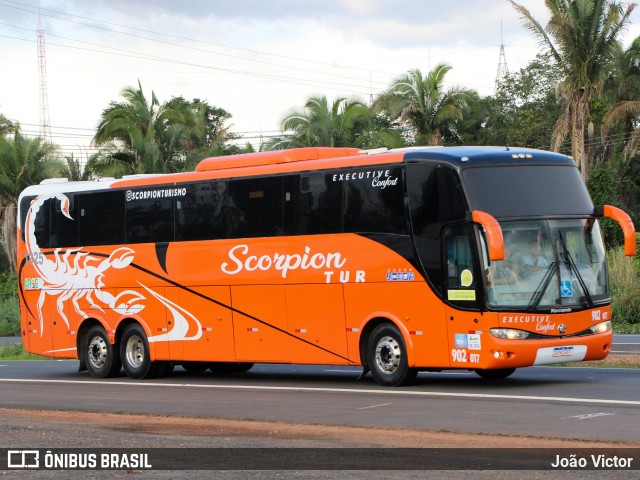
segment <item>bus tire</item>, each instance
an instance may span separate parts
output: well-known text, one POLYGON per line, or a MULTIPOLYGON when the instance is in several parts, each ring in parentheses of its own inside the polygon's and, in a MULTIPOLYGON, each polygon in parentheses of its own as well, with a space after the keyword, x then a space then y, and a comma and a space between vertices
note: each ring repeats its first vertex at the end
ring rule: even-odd
POLYGON ((385 386, 399 386, 409 384, 413 382, 417 375, 418 369, 408 367, 408 359, 406 346, 402 335, 398 328, 392 324, 384 323, 375 328, 368 340, 367 357, 368 366, 376 382, 385 386))
POLYGON ((476 374, 485 379, 492 380, 503 379, 508 377, 515 372, 516 368, 508 368, 504 369, 490 369, 486 370, 478 369, 474 370, 476 374))
POLYGON ((106 378, 115 376, 121 371, 121 362, 117 346, 111 344, 106 332, 103 327, 99 325, 95 325, 88 330, 84 338, 83 352, 84 360, 88 371, 93 377, 102 378, 106 378))
POLYGON ((254 365, 254 363, 246 362, 213 362, 209 364, 209 368, 212 373, 217 374, 231 374, 244 373, 250 370, 254 365))
POLYGON ((174 363, 169 361, 159 361, 161 362, 156 361, 157 369, 155 377, 160 378, 168 377, 172 375, 174 368, 174 363))
POLYGON ((146 379, 155 378, 163 365, 159 362, 152 362, 150 358, 150 352, 147 338, 143 328, 138 323, 134 323, 127 326, 123 333, 120 345, 120 356, 125 373, 131 378, 138 379, 146 379))

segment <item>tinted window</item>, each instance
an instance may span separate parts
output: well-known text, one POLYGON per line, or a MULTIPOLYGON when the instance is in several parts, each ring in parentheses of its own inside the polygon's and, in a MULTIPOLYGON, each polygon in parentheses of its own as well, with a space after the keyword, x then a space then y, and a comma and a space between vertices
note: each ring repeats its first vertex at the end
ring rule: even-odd
POLYGON ((471 236, 472 232, 468 225, 460 225, 448 226, 444 233, 446 249, 446 256, 445 260, 447 272, 447 299, 455 305, 470 308, 477 308, 478 304, 477 293, 477 282, 478 276, 475 271, 472 250, 471 236))
POLYGON ((173 211, 174 199, 171 197, 159 197, 154 198, 144 198, 140 199, 136 198, 127 202, 126 207, 126 238, 128 243, 145 243, 168 242, 173 241, 174 237, 174 209, 173 211))
POLYGON ((186 195, 176 199, 176 240, 200 240, 226 238, 227 234, 227 195, 226 182, 203 182, 190 185, 185 185, 186 195))
POLYGON ((449 222, 463 219, 465 215, 465 207, 456 172, 448 169, 431 165, 408 165, 407 170, 407 188, 409 200, 409 208, 418 256, 432 284, 439 291, 443 293, 444 278, 441 256, 442 248, 441 237, 444 226, 449 222))
MULTIPOLYGON (((71 193, 64 196, 69 200, 66 206, 68 209, 68 217, 63 211, 62 198, 50 198, 43 201, 41 197, 34 205, 37 209, 31 219, 33 231, 36 238, 37 245, 41 248, 73 247, 78 245, 78 223, 77 221, 75 196, 71 193)), ((26 229, 27 214, 35 197, 30 197, 22 199, 21 210, 21 226, 26 229)))
POLYGON ((285 231, 287 235, 298 235, 332 233, 342 232, 343 215, 342 210, 342 191, 341 184, 330 180, 334 174, 316 173, 293 175, 285 178, 285 231))
POLYGON ((378 168, 370 168, 345 171, 338 174, 337 181, 342 182, 344 193, 344 232, 351 232, 394 233, 402 234, 407 232, 407 223, 404 205, 404 200, 402 168, 376 167, 378 168))
POLYGON ((79 224, 77 216, 76 200, 77 196, 73 194, 66 194, 69 201, 67 208, 69 216, 67 216, 63 210, 62 202, 58 199, 49 200, 51 209, 50 220, 50 247, 69 247, 78 246, 78 229, 79 224))
POLYGON ((79 242, 81 246, 116 244, 124 243, 124 191, 106 191, 85 193, 77 196, 77 200, 79 212, 79 242))
POLYGON ((463 173, 463 180, 473 208, 485 211, 497 217, 540 215, 593 214, 593 205, 579 171, 574 166, 501 166, 503 167, 468 168, 463 173))
POLYGON ((229 181, 228 224, 230 238, 274 236, 283 234, 283 178, 264 178, 240 180, 229 181))
POLYGON ((23 197, 20 204, 20 216, 19 223, 21 231, 22 239, 24 242, 26 230, 26 219, 28 211, 32 201, 36 197, 30 196, 28 197, 23 197))

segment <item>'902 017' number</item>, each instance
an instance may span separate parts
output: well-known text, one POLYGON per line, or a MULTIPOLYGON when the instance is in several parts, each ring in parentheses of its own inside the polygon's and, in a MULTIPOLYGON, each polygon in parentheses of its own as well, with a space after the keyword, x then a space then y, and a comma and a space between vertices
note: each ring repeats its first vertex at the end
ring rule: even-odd
POLYGON ((452 358, 454 362, 459 362, 466 363, 467 361, 467 354, 466 350, 462 349, 452 349, 452 358))
POLYGON ((463 349, 453 349, 451 350, 453 362, 465 363, 469 362, 470 363, 480 363, 480 353, 471 353, 467 358, 467 351, 463 349))

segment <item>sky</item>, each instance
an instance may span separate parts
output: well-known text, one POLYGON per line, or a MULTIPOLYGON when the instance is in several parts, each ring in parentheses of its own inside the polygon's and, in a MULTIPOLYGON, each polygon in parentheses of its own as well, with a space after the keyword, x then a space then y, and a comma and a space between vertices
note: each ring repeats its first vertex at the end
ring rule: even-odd
MULTIPOLYGON (((540 50, 539 44, 523 26, 518 14, 507 0, 265 0, 34 0, 0 0, 0 113, 21 124, 24 135, 37 136, 40 131, 40 89, 37 36, 39 21, 44 32, 46 59, 46 87, 52 139, 65 152, 83 160, 96 150, 90 144, 101 114, 111 101, 121 101, 121 89, 140 84, 149 100, 152 90, 161 103, 177 96, 204 100, 231 113, 230 130, 255 145, 279 133, 281 121, 292 108, 300 109, 310 96, 325 95, 331 100, 338 97, 358 97, 366 102, 390 85, 393 79, 409 70, 419 69, 425 73, 443 61, 453 67, 446 77, 446 87, 457 85, 474 89, 484 96, 493 94, 500 56, 500 45, 504 45, 507 67, 512 74, 525 66, 540 50)), ((640 34, 640 9, 636 9, 622 38, 626 46, 640 34)), ((549 18, 543 0, 520 0, 542 24, 549 18)))

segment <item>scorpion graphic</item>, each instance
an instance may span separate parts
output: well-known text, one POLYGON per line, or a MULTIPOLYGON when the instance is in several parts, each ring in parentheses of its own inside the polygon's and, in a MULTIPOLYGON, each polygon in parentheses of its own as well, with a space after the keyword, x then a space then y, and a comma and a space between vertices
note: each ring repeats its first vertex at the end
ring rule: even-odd
POLYGON ((37 214, 46 201, 53 198, 60 202, 62 214, 71 220, 69 198, 63 194, 58 194, 40 195, 33 200, 27 213, 25 229, 27 256, 37 272, 44 282, 37 305, 41 337, 44 329, 43 308, 47 296, 57 296, 56 304, 58 313, 69 328, 69 321, 64 311, 65 301, 70 300, 74 307, 75 312, 85 319, 89 316, 81 309, 79 301, 84 298, 92 308, 104 312, 103 308, 97 304, 96 299, 116 312, 126 315, 139 312, 145 307, 140 302, 146 298, 134 290, 126 290, 115 296, 103 290, 104 285, 103 280, 105 272, 111 268, 122 269, 131 264, 135 253, 132 249, 125 247, 116 248, 106 259, 102 259, 79 248, 71 248, 62 253, 62 248, 56 248, 53 254, 53 259, 43 253, 38 245, 35 233, 35 222, 37 214))

